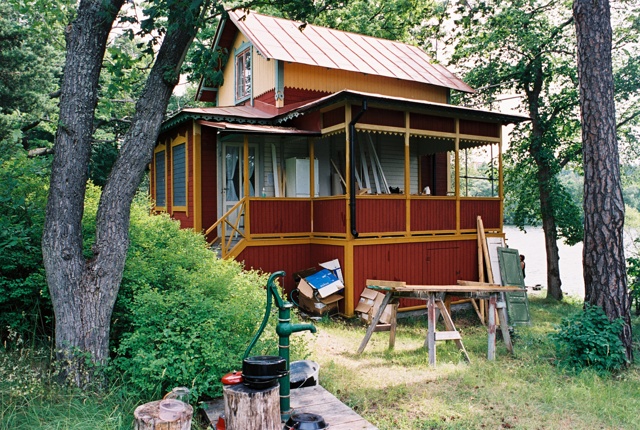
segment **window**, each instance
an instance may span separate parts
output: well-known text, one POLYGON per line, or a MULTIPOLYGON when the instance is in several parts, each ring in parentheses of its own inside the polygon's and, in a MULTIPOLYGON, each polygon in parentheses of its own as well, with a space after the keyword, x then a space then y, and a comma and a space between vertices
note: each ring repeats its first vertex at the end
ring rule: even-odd
POLYGON ((155 163, 155 197, 156 207, 166 207, 166 180, 165 157, 165 151, 163 150, 155 153, 154 159, 155 163))
POLYGON ((186 144, 183 143, 172 147, 173 186, 173 207, 186 207, 187 204, 186 199, 186 144))
POLYGON ((236 81, 236 93, 235 95, 236 101, 241 101, 250 97, 251 91, 251 57, 250 46, 236 55, 235 65, 236 81))

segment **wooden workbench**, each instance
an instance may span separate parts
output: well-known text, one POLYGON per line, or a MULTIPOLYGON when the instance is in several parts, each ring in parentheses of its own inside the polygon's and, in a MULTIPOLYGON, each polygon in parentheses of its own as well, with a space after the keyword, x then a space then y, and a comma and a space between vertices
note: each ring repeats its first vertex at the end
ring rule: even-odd
MULTIPOLYGON (((402 298, 418 299, 427 301, 428 318, 428 333, 424 344, 428 347, 429 364, 434 367, 436 363, 436 341, 447 340, 453 340, 462 352, 466 360, 470 360, 464 347, 460 333, 457 331, 449 313, 442 301, 442 297, 446 294, 452 294, 457 296, 487 299, 489 303, 487 328, 488 332, 488 347, 487 354, 488 360, 495 360, 496 324, 496 310, 501 322, 500 326, 505 344, 509 352, 513 353, 513 347, 508 329, 508 320, 505 303, 500 298, 500 293, 521 290, 518 286, 503 286, 465 281, 461 281, 466 285, 407 285, 403 282, 376 280, 367 280, 366 287, 386 294, 370 324, 358 350, 358 354, 363 352, 373 332, 374 332, 387 305, 396 303, 402 298), (439 310, 447 330, 438 332, 436 328, 437 317, 435 308, 439 310)), ((395 323, 390 330, 390 348, 395 340, 395 323)))

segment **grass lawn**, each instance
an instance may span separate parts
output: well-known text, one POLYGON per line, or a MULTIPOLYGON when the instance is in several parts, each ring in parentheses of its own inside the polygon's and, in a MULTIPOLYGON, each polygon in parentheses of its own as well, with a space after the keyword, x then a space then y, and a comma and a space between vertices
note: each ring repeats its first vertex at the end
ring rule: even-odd
MULTIPOLYGON (((358 322, 328 322, 320 324, 319 333, 312 343, 313 358, 321 364, 320 381, 322 385, 372 423, 383 430, 472 429, 640 429, 640 367, 635 365, 620 375, 601 376, 590 371, 574 374, 563 372, 553 366, 554 348, 547 335, 563 317, 579 310, 581 305, 574 302, 550 303, 539 297, 531 297, 532 327, 517 327, 514 339, 515 355, 511 356, 499 340, 496 361, 490 362, 486 360, 487 333, 473 312, 454 314, 454 321, 463 336, 463 341, 471 359, 470 365, 464 361, 453 342, 438 342, 437 368, 429 368, 427 352, 423 345, 426 332, 426 318, 399 323, 394 351, 388 349, 388 333, 374 333, 362 356, 355 353, 364 335, 364 327, 358 322)), ((640 320, 635 319, 634 334, 638 333, 640 320)))
MULTIPOLYGON (((539 297, 531 297, 532 327, 517 327, 514 339, 515 355, 511 356, 499 340, 496 362, 486 361, 487 338, 486 331, 472 311, 455 313, 453 317, 471 359, 471 364, 465 363, 452 341, 438 343, 438 367, 430 368, 423 344, 426 333, 426 318, 399 321, 395 350, 388 350, 388 333, 374 333, 364 353, 357 356, 356 351, 365 333, 365 326, 357 320, 320 321, 317 335, 295 334, 307 337, 311 358, 321 364, 319 383, 381 430, 480 429, 640 429, 640 366, 634 365, 622 374, 602 376, 590 371, 574 374, 563 372, 553 366, 554 348, 547 335, 561 318, 579 310, 578 302, 550 303, 539 297)), ((45 384, 52 377, 33 363, 49 360, 46 351, 33 351, 28 348, 9 354, 0 347, 0 429, 132 429, 133 411, 140 401, 134 398, 123 398, 117 388, 101 395, 77 393, 45 384)), ((634 330, 637 339, 640 328, 640 318, 635 318, 634 330)))

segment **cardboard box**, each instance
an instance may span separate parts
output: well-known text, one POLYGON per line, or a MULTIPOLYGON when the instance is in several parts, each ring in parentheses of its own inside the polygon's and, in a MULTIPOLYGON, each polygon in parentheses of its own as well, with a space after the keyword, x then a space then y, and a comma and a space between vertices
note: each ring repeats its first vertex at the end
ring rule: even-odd
MULTIPOLYGON (((374 316, 377 312, 381 305, 385 295, 369 288, 365 288, 361 296, 355 311, 365 323, 370 324, 374 316)), ((389 324, 391 321, 392 310, 391 306, 387 306, 380 319, 380 323, 389 324)))
POLYGON ((338 303, 344 296, 337 294, 332 294, 324 298, 319 296, 318 291, 313 287, 303 278, 298 285, 299 294, 298 298, 299 303, 298 304, 301 309, 308 313, 321 316, 327 314, 338 313, 338 303))
POLYGON ((344 289, 344 285, 333 272, 327 269, 324 269, 314 274, 301 279, 300 284, 304 282, 317 291, 317 294, 322 298, 326 298, 332 294, 344 289))
POLYGON ((301 294, 299 295, 299 308, 307 313, 320 316, 338 313, 339 308, 338 307, 339 301, 343 299, 343 295, 334 294, 324 299, 309 298, 301 294))

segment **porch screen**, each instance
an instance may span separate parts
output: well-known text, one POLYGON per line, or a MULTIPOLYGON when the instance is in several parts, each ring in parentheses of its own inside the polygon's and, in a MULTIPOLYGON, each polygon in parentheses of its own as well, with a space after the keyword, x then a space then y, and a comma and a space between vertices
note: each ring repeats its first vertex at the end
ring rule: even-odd
POLYGON ((179 145, 174 146, 172 150, 173 182, 173 206, 186 206, 186 154, 185 149, 186 145, 184 143, 179 145))
POLYGON ((157 207, 162 207, 166 206, 166 180, 165 157, 165 151, 160 151, 155 154, 155 198, 157 207))

